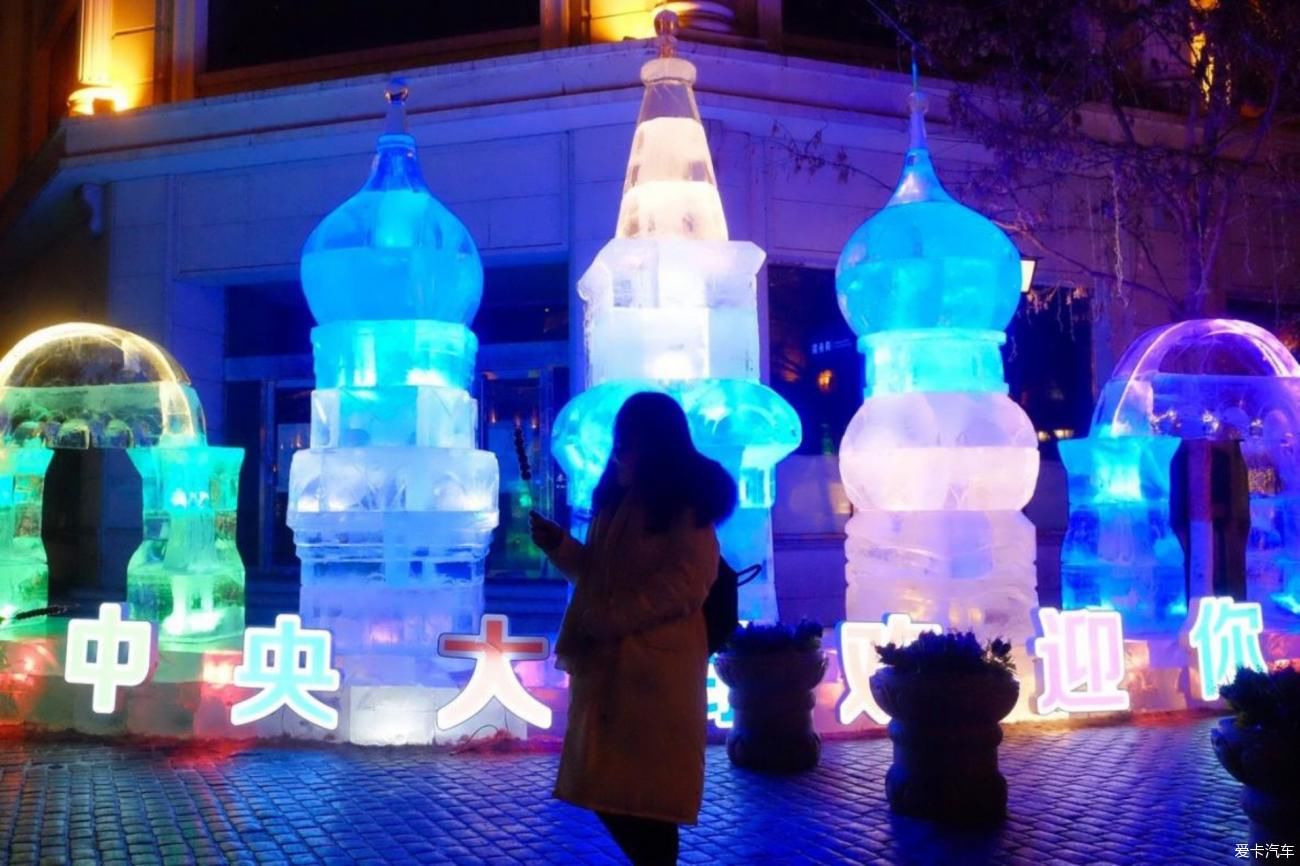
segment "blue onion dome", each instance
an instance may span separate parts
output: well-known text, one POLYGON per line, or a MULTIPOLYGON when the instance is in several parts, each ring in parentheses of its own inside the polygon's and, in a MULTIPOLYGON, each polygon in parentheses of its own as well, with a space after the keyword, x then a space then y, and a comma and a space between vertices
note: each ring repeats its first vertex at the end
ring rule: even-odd
POLYGON ((987 218, 953 200, 936 176, 926 141, 924 96, 915 91, 911 98, 911 138, 900 181, 887 205, 855 231, 841 252, 836 277, 838 298, 842 313, 859 337, 880 331, 943 328, 1004 330, 1018 306, 1021 278, 1020 260, 1017 250, 1004 233, 987 218))
POLYGON ((405 106, 408 90, 397 80, 387 90, 389 106, 386 130, 380 137, 370 175, 362 189, 323 219, 306 241, 301 260, 301 282, 309 305, 319 324, 350 320, 434 320, 468 325, 482 300, 483 270, 476 246, 464 224, 430 193, 420 170, 415 141, 406 128, 405 106))

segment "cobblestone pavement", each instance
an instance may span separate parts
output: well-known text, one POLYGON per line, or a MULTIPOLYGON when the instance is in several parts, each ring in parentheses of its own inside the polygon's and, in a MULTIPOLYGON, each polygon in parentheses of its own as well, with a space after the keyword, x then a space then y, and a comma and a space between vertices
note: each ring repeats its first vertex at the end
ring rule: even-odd
MULTIPOLYGON (((0 734, 0 861, 10 864, 292 863, 297 864, 617 864, 622 862, 592 816, 549 798, 557 757, 554 753, 450 754, 415 748, 370 749, 332 746, 29 739, 0 734)), ((926 824, 891 818, 883 801, 883 779, 890 760, 890 743, 882 739, 826 743, 820 768, 796 778, 771 778, 734 769, 721 748, 711 746, 703 823, 683 833, 683 864, 1221 864, 1234 862, 1235 845, 1248 841, 1248 826, 1237 805, 1238 785, 1218 766, 1208 743, 1209 717, 1179 718, 1144 725, 1045 730, 1011 729, 1002 748, 1002 766, 1011 788, 1010 817, 1001 830, 969 834, 939 833, 926 824)))

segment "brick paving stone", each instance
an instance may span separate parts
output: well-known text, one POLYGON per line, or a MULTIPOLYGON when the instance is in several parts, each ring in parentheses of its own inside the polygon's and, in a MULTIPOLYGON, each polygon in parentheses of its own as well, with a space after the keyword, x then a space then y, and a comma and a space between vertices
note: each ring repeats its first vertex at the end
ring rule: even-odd
MULTIPOLYGON (((49 863, 144 864, 453 864, 457 866, 512 866, 550 863, 613 866, 624 862, 593 816, 549 798, 558 756, 549 751, 457 756, 424 748, 364 749, 347 746, 114 741, 7 734, 0 736, 0 863, 27 866, 49 863)), ((734 769, 720 748, 710 748, 702 826, 684 829, 682 863, 691 866, 1007 864, 1087 864, 1171 864, 1201 866, 1234 862, 1235 844, 1250 841, 1248 825, 1238 806, 1239 787, 1218 765, 1208 745, 1212 718, 1184 716, 1127 726, 1056 729, 1009 728, 1000 755, 1010 785, 1009 817, 1004 825, 984 831, 955 831, 889 815, 882 788, 892 749, 885 739, 826 742, 820 767, 797 777, 772 777, 734 769)))

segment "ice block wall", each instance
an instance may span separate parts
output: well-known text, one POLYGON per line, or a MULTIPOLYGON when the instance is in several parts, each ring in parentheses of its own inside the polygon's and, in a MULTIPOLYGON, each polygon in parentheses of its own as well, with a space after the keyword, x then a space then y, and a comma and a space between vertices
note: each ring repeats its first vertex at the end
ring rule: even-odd
POLYGON ((1300 365, 1274 335, 1252 324, 1235 320, 1207 319, 1180 322, 1150 330, 1130 346, 1101 392, 1088 438, 1061 443, 1061 455, 1070 474, 1070 519, 1062 554, 1062 593, 1064 608, 1096 606, 1120 610, 1133 632, 1174 633, 1184 625, 1188 612, 1184 550, 1171 524, 1170 467, 1181 440, 1231 440, 1239 446, 1249 474, 1250 532, 1246 554, 1247 597, 1264 605, 1266 621, 1300 627, 1300 482, 1296 461, 1296 433, 1300 428, 1300 365))
POLYGON ((644 95, 629 161, 615 238, 605 246, 579 282, 578 291, 584 303, 588 389, 563 408, 554 427, 554 455, 568 475, 576 531, 583 532, 590 515, 591 494, 610 455, 614 419, 626 398, 639 391, 654 390, 672 394, 685 409, 697 449, 723 464, 739 483, 739 509, 718 531, 723 554, 735 568, 763 564, 759 578, 740 591, 741 619, 774 620, 777 613, 773 578, 770 510, 774 500, 774 466, 796 447, 801 437, 799 418, 790 405, 760 381, 756 276, 765 255, 754 243, 730 241, 706 138, 691 90, 697 73, 691 63, 673 55, 675 16, 667 11, 656 18, 661 56, 643 66, 644 95))
POLYGON ((1032 632, 1030 612, 1036 604, 1035 529, 1021 511, 1033 493, 1039 466, 1036 434, 1025 412, 1007 396, 1000 349, 1020 296, 1020 260, 1014 245, 993 223, 950 198, 935 175, 925 135, 923 96, 912 97, 911 139, 900 181, 887 205, 853 234, 841 253, 836 275, 840 308, 857 334, 865 365, 866 399, 846 430, 840 453, 841 474, 856 512, 847 526, 847 617, 856 621, 880 621, 885 613, 907 613, 916 621, 978 631, 983 637, 1027 638, 1032 632))
MULTIPOLYGON (((494 454, 477 449, 477 404, 468 391, 474 374, 477 339, 468 327, 481 301, 483 273, 476 247, 464 225, 428 191, 405 120, 406 89, 397 83, 388 91, 389 117, 365 187, 322 221, 306 241, 301 263, 303 289, 318 325, 312 332, 316 385, 312 395, 310 448, 294 455, 290 476, 289 521, 302 565, 301 613, 305 624, 331 629, 341 653, 421 653, 431 665, 453 664, 436 660, 439 634, 476 632, 483 605, 483 561, 497 520, 498 466, 494 454)), ((379 665, 373 677, 409 680, 411 672, 379 665)))

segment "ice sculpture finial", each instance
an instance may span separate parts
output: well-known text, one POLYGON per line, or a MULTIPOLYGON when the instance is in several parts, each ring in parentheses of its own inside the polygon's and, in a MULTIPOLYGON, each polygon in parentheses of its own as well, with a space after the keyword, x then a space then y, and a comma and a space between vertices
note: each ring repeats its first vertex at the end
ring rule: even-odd
POLYGON ((694 65, 675 54, 677 14, 665 9, 655 17, 659 55, 642 66, 641 76, 645 91, 628 165, 617 229, 618 238, 671 237, 700 240, 729 240, 708 144, 692 90, 697 75, 694 65))
POLYGON ((405 105, 409 95, 409 88, 405 80, 399 76, 391 79, 385 90, 385 97, 388 103, 385 131, 385 135, 409 135, 407 124, 405 105))
POLYGON ((680 21, 676 13, 669 9, 663 9, 654 17, 654 27, 657 35, 656 40, 660 58, 671 58, 676 56, 677 34, 680 30, 680 21))

